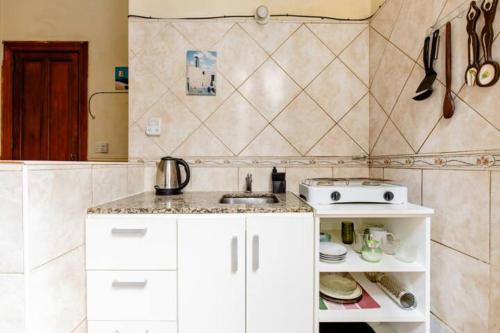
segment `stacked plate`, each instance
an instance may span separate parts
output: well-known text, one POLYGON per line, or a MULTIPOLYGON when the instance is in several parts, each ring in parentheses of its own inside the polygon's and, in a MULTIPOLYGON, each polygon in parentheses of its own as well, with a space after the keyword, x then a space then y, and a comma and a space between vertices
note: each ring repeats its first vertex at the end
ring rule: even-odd
POLYGON ((320 242, 320 260, 327 263, 339 263, 344 262, 348 252, 346 247, 340 244, 331 242, 320 242))
POLYGON ((320 296, 324 299, 328 301, 340 304, 351 304, 359 302, 362 299, 363 291, 359 284, 351 278, 340 273, 322 273, 320 279, 320 296))

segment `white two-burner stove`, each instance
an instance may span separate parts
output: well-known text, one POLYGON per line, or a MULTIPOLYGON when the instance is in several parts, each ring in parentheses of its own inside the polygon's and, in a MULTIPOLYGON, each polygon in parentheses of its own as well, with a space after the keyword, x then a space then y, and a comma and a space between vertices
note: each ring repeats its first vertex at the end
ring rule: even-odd
POLYGON ((371 203, 402 204, 407 203, 407 187, 398 185, 382 179, 360 178, 315 178, 304 180, 299 186, 299 192, 301 197, 311 204, 316 205, 323 205, 347 203, 371 203))

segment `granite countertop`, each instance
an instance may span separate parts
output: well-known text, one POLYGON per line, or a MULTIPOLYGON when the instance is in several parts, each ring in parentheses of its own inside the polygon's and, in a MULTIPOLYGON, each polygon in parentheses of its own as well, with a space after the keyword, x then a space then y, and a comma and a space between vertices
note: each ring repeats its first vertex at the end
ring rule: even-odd
MULTIPOLYGON (((308 213, 314 211, 309 205, 292 193, 288 192, 283 194, 275 194, 280 203, 252 205, 239 204, 235 205, 231 204, 223 204, 219 203, 220 198, 226 194, 232 194, 245 197, 246 193, 216 192, 188 192, 180 195, 170 196, 156 196, 154 192, 146 192, 90 208, 86 211, 90 214, 223 214, 246 213, 308 213)), ((259 192, 255 192, 250 195, 266 196, 266 193, 259 192)))

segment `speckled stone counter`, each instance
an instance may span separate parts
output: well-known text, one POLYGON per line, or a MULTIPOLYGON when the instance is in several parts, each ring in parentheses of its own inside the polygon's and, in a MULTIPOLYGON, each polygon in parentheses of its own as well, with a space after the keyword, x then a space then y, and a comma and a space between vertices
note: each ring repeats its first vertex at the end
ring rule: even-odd
MULTIPOLYGON (((89 214, 223 214, 246 213, 312 213, 313 209, 306 203, 290 192, 283 194, 275 194, 279 201, 278 203, 253 205, 239 204, 235 205, 231 204, 221 204, 219 201, 223 195, 228 194, 228 192, 188 192, 180 195, 172 196, 156 196, 154 192, 147 192, 136 195, 87 209, 89 214)), ((247 193, 231 193, 244 197, 247 193)), ((264 196, 267 194, 261 193, 252 193, 252 195, 259 195, 264 196)))

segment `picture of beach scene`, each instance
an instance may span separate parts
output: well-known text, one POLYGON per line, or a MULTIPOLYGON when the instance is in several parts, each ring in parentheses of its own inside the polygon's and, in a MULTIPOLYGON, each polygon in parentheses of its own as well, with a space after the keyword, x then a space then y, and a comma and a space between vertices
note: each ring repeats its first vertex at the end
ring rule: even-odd
POLYGON ((191 95, 212 96, 216 96, 216 72, 217 52, 213 51, 187 51, 187 94, 191 95))

